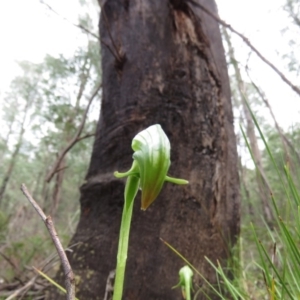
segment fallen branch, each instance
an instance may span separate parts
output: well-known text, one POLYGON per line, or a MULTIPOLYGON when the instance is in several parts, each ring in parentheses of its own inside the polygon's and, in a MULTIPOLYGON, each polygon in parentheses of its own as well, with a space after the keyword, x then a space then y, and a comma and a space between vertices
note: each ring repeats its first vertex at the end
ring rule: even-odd
POLYGON ((58 235, 54 227, 51 217, 46 215, 28 191, 26 186, 22 183, 21 190, 40 216, 45 224, 48 230, 56 249, 61 261, 65 277, 65 282, 67 293, 67 300, 75 300, 75 280, 73 272, 63 247, 58 237, 58 235))
POLYGON ((58 157, 53 167, 46 177, 46 182, 48 182, 49 183, 57 171, 58 167, 59 169, 60 164, 64 157, 67 153, 76 143, 84 138, 91 136, 90 134, 87 135, 83 137, 80 137, 81 134, 84 127, 88 111, 93 100, 99 91, 102 85, 103 84, 99 83, 89 100, 80 125, 75 135, 71 141, 69 143, 61 152, 58 156, 58 157))
POLYGON ((10 291, 16 289, 20 284, 20 282, 18 281, 13 281, 15 282, 7 283, 1 283, 0 286, 0 298, 1 296, 1 292, 4 291, 8 290, 10 291))
POLYGON ((110 270, 108 277, 107 277, 105 293, 104 298, 104 300, 108 300, 110 299, 109 296, 113 291, 114 290, 113 285, 113 283, 112 283, 115 277, 116 271, 117 270, 112 270, 111 272, 110 270))
POLYGON ((20 288, 16 290, 7 298, 4 300, 10 300, 16 297, 20 294, 24 292, 30 288, 35 282, 38 276, 36 275, 23 286, 20 288))
POLYGON ((300 88, 295 85, 273 64, 262 55, 251 43, 248 38, 236 30, 229 24, 227 23, 202 5, 197 2, 193 0, 186 0, 189 2, 193 5, 200 8, 203 11, 217 22, 227 28, 232 32, 239 36, 244 42, 246 44, 250 47, 252 51, 256 53, 258 57, 270 67, 280 76, 282 80, 286 83, 300 96, 300 88))

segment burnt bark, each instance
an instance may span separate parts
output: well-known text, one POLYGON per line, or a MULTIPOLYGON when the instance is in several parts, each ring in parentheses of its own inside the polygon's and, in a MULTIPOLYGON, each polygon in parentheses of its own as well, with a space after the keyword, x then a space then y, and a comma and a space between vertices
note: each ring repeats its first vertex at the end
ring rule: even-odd
MULTIPOLYGON (((186 1, 111 0, 102 2, 100 29, 102 42, 103 98, 95 143, 85 184, 81 188, 81 216, 77 231, 71 242, 76 245, 70 255, 70 261, 76 275, 79 299, 104 299, 107 278, 116 265, 116 256, 123 201, 124 181, 113 177, 113 171, 126 171, 132 162, 131 140, 138 132, 153 124, 160 123, 169 138, 172 145, 170 174, 189 180, 190 184, 184 187, 166 184, 158 198, 145 212, 141 211, 139 197, 135 200, 126 273, 125 289, 123 299, 151 299, 176 300, 182 299, 181 290, 171 289, 178 281, 178 271, 185 263, 167 248, 158 238, 165 239, 186 257, 211 282, 216 282, 215 273, 203 257, 208 256, 213 262, 226 260, 239 232, 239 201, 236 146, 226 64, 218 24, 199 9, 190 7, 186 1)), ((214 1, 200 0, 210 10, 217 12, 214 1)), ((195 283, 204 288, 203 281, 195 275, 195 283)), ((47 299, 64 299, 52 292, 47 299)), ((200 292, 198 299, 204 299, 200 292)))

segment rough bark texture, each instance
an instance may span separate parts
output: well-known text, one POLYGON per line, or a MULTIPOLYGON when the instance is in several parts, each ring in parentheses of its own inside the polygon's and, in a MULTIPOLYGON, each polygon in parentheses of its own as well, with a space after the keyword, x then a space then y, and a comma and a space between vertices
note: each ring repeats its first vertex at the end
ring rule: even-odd
MULTIPOLYGON (((239 231, 239 201, 236 148, 229 85, 223 48, 218 25, 200 10, 188 5, 185 1, 149 0, 103 0, 100 27, 102 42, 103 92, 102 108, 89 170, 84 184, 81 188, 81 219, 71 244, 79 243, 69 257, 78 281, 78 299, 103 299, 108 275, 115 267, 119 231, 123 202, 124 181, 113 178, 113 170, 123 171, 128 169, 132 162, 131 140, 138 132, 155 123, 161 124, 169 138, 172 146, 170 174, 188 179, 191 184, 184 186, 166 185, 158 198, 146 212, 141 211, 139 197, 135 203, 126 273, 124 300, 176 300, 182 299, 181 290, 170 288, 178 282, 178 270, 185 264, 159 240, 160 236, 171 244, 211 281, 215 282, 215 273, 204 260, 205 255, 213 261, 226 259, 239 231)), ((216 12, 215 3, 210 0, 201 0, 209 9, 216 12)), ((202 287, 203 281, 195 275, 195 281, 202 287)), ((63 299, 53 293, 48 299, 63 299)), ((198 299, 205 299, 201 292, 198 299)))

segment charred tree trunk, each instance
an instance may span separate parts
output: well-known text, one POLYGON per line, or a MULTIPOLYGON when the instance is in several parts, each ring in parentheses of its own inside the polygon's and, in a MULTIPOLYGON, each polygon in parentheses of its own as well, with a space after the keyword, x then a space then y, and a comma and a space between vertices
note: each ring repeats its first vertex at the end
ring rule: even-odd
MULTIPOLYGON (((171 155, 172 163, 170 172, 189 180, 190 184, 184 187, 167 184, 154 204, 146 212, 140 211, 140 200, 136 200, 134 208, 125 283, 124 299, 141 300, 176 300, 182 299, 181 290, 171 289, 178 280, 178 271, 185 263, 167 248, 158 238, 163 237, 187 258, 211 282, 216 282, 215 273, 203 257, 208 256, 214 263, 218 259, 223 261, 227 258, 239 232, 239 190, 236 148, 229 85, 223 48, 218 24, 203 12, 186 1, 135 1, 114 0, 102 2, 100 29, 102 44, 103 94, 101 113, 91 161, 85 184, 81 188, 81 216, 77 231, 71 242, 76 245, 70 255, 70 261, 78 280, 78 299, 104 299, 107 278, 116 265, 116 256, 123 201, 124 181, 114 178, 114 170, 126 170, 132 163, 131 141, 136 134, 150 125, 160 123, 168 136, 172 145, 171 155)), ((198 1, 216 13, 214 1, 198 1)), ((195 282, 204 289, 204 282, 195 276, 195 282)), ((59 299, 54 291, 47 299, 59 299)), ((197 299, 207 299, 201 293, 197 299)))

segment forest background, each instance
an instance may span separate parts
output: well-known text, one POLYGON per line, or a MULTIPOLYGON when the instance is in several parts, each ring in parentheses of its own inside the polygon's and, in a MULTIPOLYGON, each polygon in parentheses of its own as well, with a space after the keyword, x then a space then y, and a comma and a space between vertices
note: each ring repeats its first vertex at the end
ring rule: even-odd
MULTIPOLYGON (((99 63, 99 49, 98 24, 99 8, 96 2, 82 0, 72 5, 72 11, 68 3, 39 1, 12 1, 0 4, 0 35, 5 42, 0 51, 0 79, 0 243, 0 283, 6 286, 2 296, 8 295, 7 286, 12 289, 29 280, 34 275, 29 267, 42 265, 46 259, 52 258, 55 251, 46 231, 38 217, 20 192, 20 183, 25 183, 46 212, 52 215, 65 247, 75 231, 79 216, 79 187, 83 182, 89 163, 96 123, 99 114, 101 94, 101 67, 99 63), (59 172, 51 174, 54 163, 61 157, 59 172), (73 146, 62 156, 68 146, 73 146)), ((242 200, 242 215, 241 248, 237 257, 241 260, 243 267, 241 278, 244 286, 253 299, 263 299, 268 293, 257 263, 259 255, 250 226, 253 222, 261 241, 265 241, 266 247, 272 249, 274 242, 267 237, 265 223, 272 225, 274 221, 270 206, 269 192, 271 188, 281 202, 279 206, 284 207, 284 192, 274 173, 274 164, 265 147, 242 100, 246 98, 256 117, 280 170, 284 173, 284 165, 288 164, 298 185, 300 156, 298 151, 300 142, 299 112, 300 108, 299 96, 272 70, 257 57, 240 38, 222 29, 230 75, 240 164, 240 176, 242 200), (250 142, 251 156, 239 126, 244 128, 250 142)), ((259 1, 217 1, 220 17, 248 38, 265 57, 274 64, 294 83, 299 82, 299 65, 300 1, 296 0, 259 1)), ((52 276, 58 268, 57 258, 50 261, 47 271, 52 276)), ((41 282, 31 292, 33 296, 40 294, 44 287, 41 282)))

